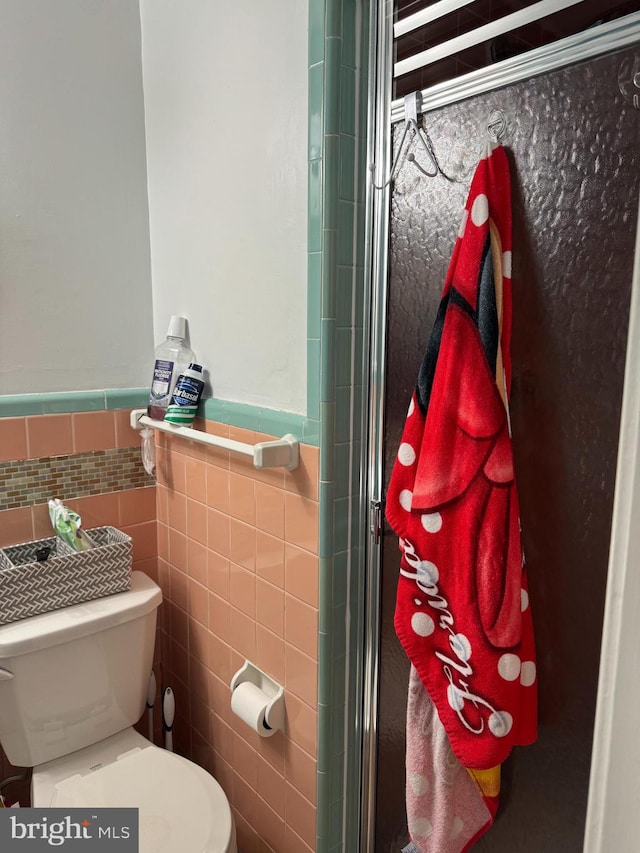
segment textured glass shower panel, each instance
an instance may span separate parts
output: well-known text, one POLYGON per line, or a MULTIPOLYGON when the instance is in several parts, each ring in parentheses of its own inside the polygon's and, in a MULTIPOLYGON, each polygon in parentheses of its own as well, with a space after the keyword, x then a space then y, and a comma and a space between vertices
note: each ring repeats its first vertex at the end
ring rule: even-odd
MULTIPOLYGON (((505 767, 501 809, 495 826, 474 849, 496 853, 575 853, 582 849, 596 697, 638 199, 640 114, 621 96, 617 78, 624 58, 640 57, 638 50, 618 53, 537 78, 425 115, 424 120, 444 172, 457 180, 427 179, 405 161, 394 187, 392 198, 386 404, 385 477, 388 481, 411 393, 434 318, 472 172, 484 146, 487 118, 494 107, 505 111, 508 125, 506 141, 512 166, 514 227, 514 298, 512 422, 523 531, 538 651, 540 737, 534 746, 517 750, 505 767)), ((383 543, 383 614, 378 767, 376 852, 398 851, 407 838, 404 799, 405 718, 408 663, 392 628, 399 559, 396 539, 387 527, 383 543)), ((396 145, 403 127, 394 128, 396 145)))
MULTIPOLYGON (((418 89, 423 89, 485 67, 493 63, 519 55, 606 22, 618 19, 640 10, 640 0, 582 0, 578 4, 546 16, 532 23, 520 27, 404 75, 393 81, 393 98, 399 98, 418 89)), ((399 61, 481 27, 533 4, 536 0, 474 0, 474 2, 398 38, 394 44, 394 60, 399 61)), ((397 19, 403 19, 435 4, 435 0, 395 0, 397 19)))

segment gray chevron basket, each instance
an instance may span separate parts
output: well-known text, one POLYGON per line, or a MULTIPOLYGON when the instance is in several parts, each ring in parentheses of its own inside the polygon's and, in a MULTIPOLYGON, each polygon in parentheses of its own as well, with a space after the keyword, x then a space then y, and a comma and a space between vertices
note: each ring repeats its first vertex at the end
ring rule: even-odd
POLYGON ((132 550, 130 537, 113 527, 101 527, 86 531, 98 546, 85 552, 75 552, 57 537, 34 541, 0 549, 0 625, 129 589, 131 582, 132 550), (42 547, 51 547, 51 553, 47 561, 37 562, 35 552, 42 547))

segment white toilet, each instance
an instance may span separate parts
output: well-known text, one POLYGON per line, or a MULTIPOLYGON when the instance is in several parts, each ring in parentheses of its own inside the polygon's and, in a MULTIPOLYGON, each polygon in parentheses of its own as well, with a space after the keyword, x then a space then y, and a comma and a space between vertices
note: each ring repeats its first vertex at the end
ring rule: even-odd
POLYGON ((143 573, 133 572, 131 590, 0 626, 0 743, 12 765, 33 767, 31 794, 33 807, 139 807, 139 853, 237 853, 235 827, 231 810, 222 788, 210 774, 186 759, 155 746, 132 728, 144 712, 147 687, 153 661, 157 609, 161 602, 161 589, 143 573))

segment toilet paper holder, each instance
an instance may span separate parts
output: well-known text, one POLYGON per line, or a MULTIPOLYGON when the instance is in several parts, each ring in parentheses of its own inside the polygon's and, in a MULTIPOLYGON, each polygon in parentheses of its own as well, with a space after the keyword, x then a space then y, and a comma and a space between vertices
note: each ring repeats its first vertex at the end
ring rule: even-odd
POLYGON ((231 681, 231 693, 243 683, 247 682, 252 684, 265 694, 266 704, 264 719, 267 728, 273 731, 284 730, 285 709, 284 694, 284 688, 248 660, 245 660, 244 665, 236 672, 231 681))

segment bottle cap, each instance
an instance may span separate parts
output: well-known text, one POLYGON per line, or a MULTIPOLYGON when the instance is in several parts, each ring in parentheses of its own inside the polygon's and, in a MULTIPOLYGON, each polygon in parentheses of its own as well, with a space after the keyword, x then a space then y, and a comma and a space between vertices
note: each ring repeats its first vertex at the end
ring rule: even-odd
POLYGON ((202 366, 198 364, 194 363, 190 363, 188 366, 188 369, 193 371, 195 372, 202 373, 202 366))
POLYGON ((167 333, 167 337, 174 337, 184 339, 186 336, 186 318, 182 317, 183 316, 172 315, 170 319, 167 333))

